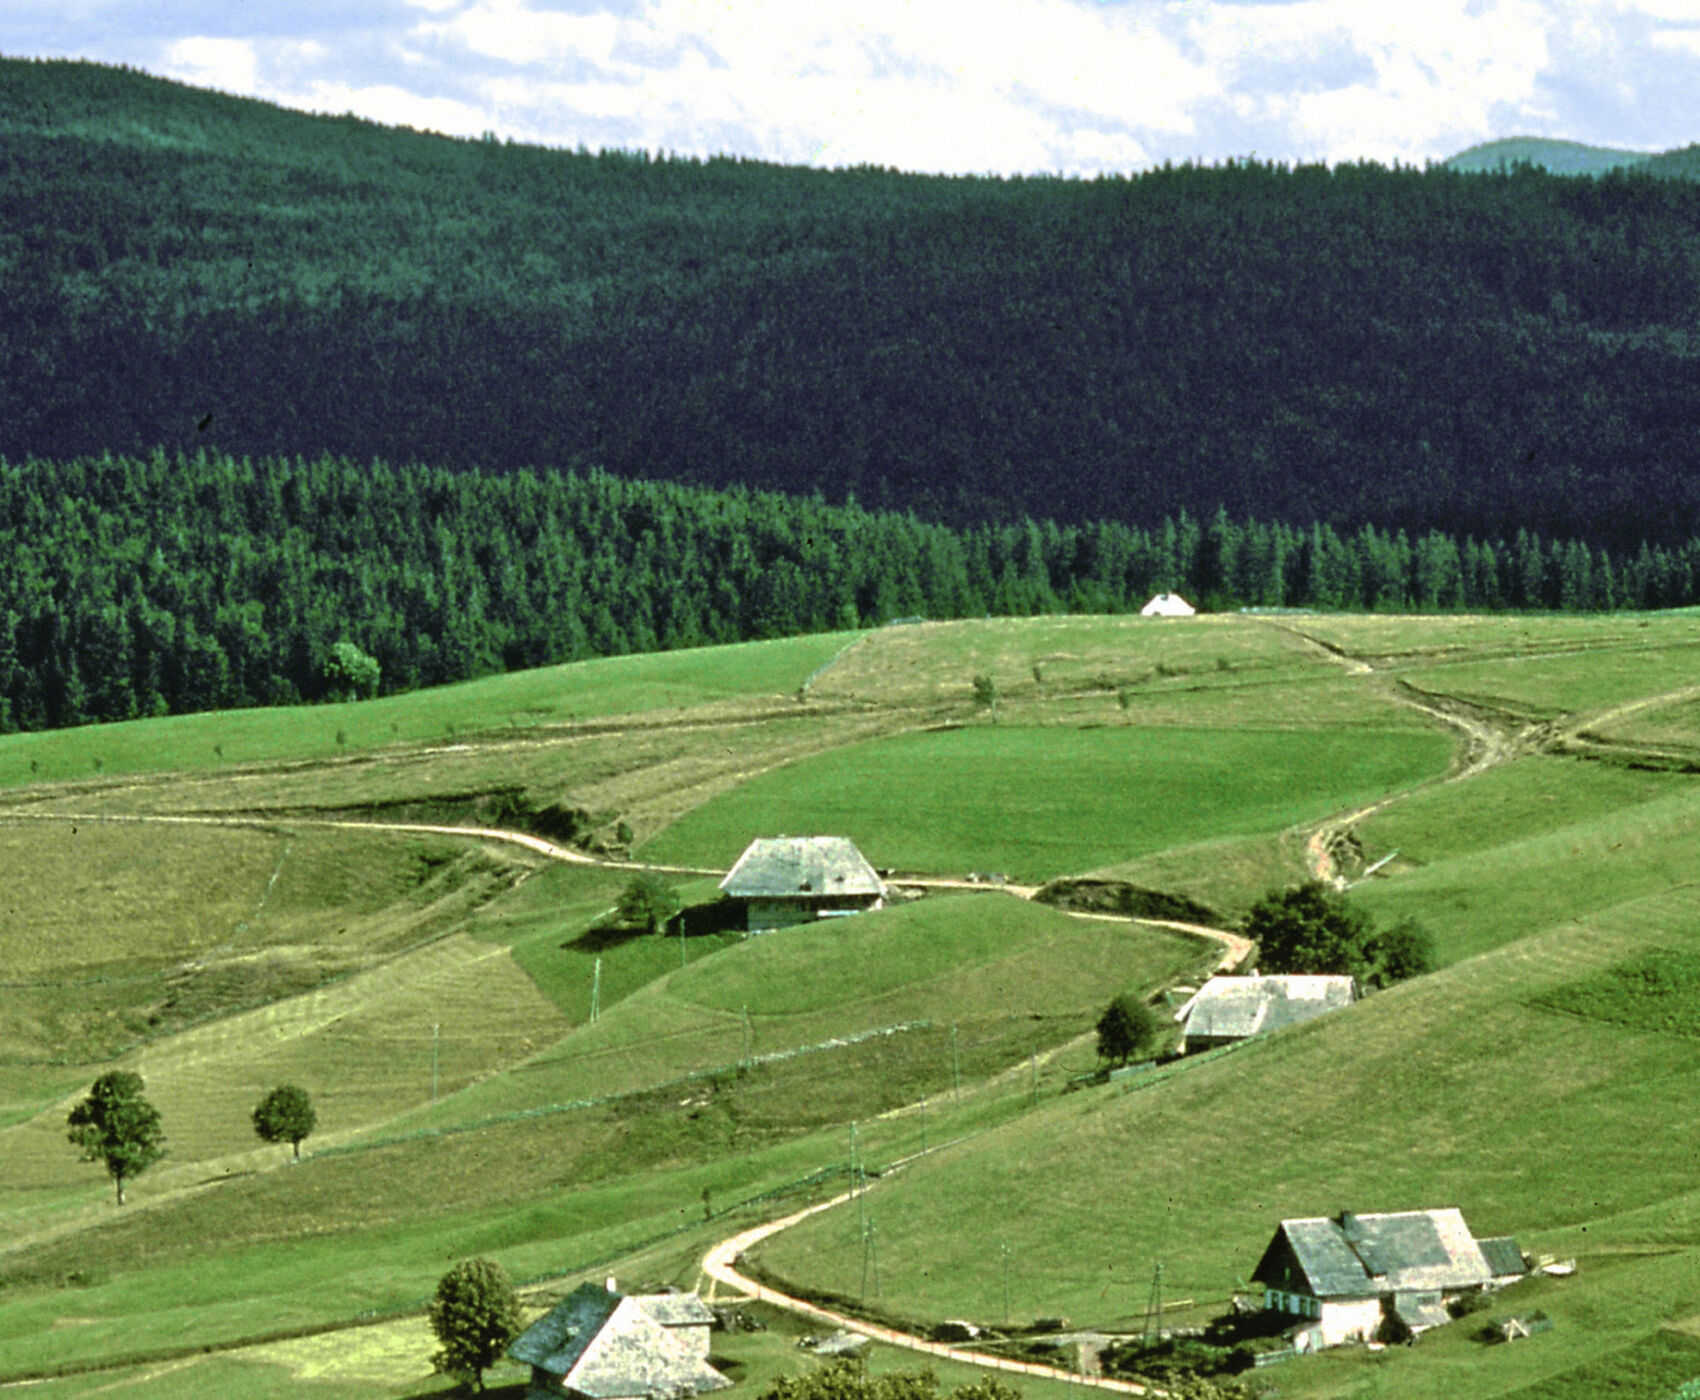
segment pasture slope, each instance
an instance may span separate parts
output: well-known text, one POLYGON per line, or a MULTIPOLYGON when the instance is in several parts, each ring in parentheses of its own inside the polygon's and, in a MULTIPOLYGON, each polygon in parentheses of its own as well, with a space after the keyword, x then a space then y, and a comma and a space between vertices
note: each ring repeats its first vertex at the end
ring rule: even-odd
MULTIPOLYGON (((827 1210, 753 1250, 758 1267, 799 1290, 858 1298, 894 1319, 1059 1315, 1102 1328, 1138 1323, 1154 1264, 1199 1316, 1232 1296, 1279 1216, 1456 1203, 1478 1229, 1581 1260, 1576 1278, 1522 1287, 1560 1325, 1525 1345, 1487 1349, 1457 1326, 1407 1352, 1326 1356, 1279 1369, 1283 1395, 1494 1396, 1667 1393, 1700 1369, 1700 1138, 1684 1111, 1700 1075, 1696 855, 1700 619, 1674 614, 1625 618, 1051 618, 923 625, 557 668, 357 706, 190 717, 0 740, 0 839, 10 960, 0 1028, 0 1373, 76 1371, 27 1393, 112 1396, 377 1397, 438 1393, 416 1309, 452 1258, 487 1252, 546 1292, 591 1275, 691 1285, 709 1243, 841 1187, 852 1146, 865 1167, 916 1158, 864 1198, 879 1244, 873 1283, 858 1213, 827 1210), (683 937, 635 936, 609 919, 632 862, 722 869, 752 835, 842 830, 906 877, 1101 875, 1189 896, 1230 924, 1261 891, 1317 865, 1346 880, 1393 855, 1352 897, 1381 918, 1415 915, 1437 935, 1440 971, 1275 1039, 1103 1087, 1061 1092, 1093 1062, 1090 1025, 1107 997, 1198 977, 1221 950, 1172 929, 1075 918, 998 893, 937 893, 872 916, 746 941, 694 914, 683 937), (171 1154, 113 1208, 108 1182, 63 1142, 64 1115, 97 1072, 136 1067, 164 1113, 171 1154), (311 1089, 321 1117, 299 1168, 253 1137, 246 1114, 264 1088, 289 1079, 311 1089), (974 676, 992 677, 995 702, 976 704, 974 676)), ((729 1339, 745 1387, 793 1363, 785 1348, 729 1339)), ((678 877, 689 904, 712 900, 713 878, 678 877)))

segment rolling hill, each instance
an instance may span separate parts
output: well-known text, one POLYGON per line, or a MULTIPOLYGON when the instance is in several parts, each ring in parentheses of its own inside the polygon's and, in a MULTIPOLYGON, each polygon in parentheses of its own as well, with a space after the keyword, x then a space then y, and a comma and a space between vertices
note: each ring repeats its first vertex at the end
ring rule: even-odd
MULTIPOLYGON (((462 141, 293 112, 96 65, 0 60, 0 284, 11 315, 0 328, 0 384, 14 408, 0 424, 0 454, 13 461, 175 450, 420 462, 447 469, 600 468, 623 477, 813 493, 958 524, 1113 516, 1149 527, 1181 509, 1285 522, 1510 538, 1520 529, 1608 546, 1618 555, 1700 534, 1700 494, 1691 467, 1695 183, 1619 172, 1588 183, 1544 173, 1231 164, 1155 170, 1120 180, 941 179, 868 169, 824 171, 462 141)), ((1691 175, 1692 157, 1672 152, 1646 167, 1691 175)))
MULTIPOLYGON (((1503 1306, 1545 1309, 1556 1330, 1511 1348, 1483 1347, 1461 1323, 1409 1350, 1320 1356, 1279 1370, 1283 1395, 1525 1397, 1613 1392, 1659 1400, 1700 1368, 1692 1124, 1700 953, 1690 869, 1700 815, 1693 671, 1700 621, 1676 614, 1586 618, 1259 617, 984 620, 582 664, 348 707, 359 751, 325 744, 319 709, 272 712, 263 753, 234 752, 248 715, 140 722, 99 775, 49 776, 47 757, 99 731, 13 736, 0 815, 15 963, 0 1025, 0 1346, 6 1375, 94 1366, 110 1394, 377 1397, 434 1393, 414 1310, 449 1259, 485 1252, 528 1280, 623 1277, 689 1285, 707 1243, 842 1183, 850 1149, 879 1176, 864 1205, 879 1234, 876 1297, 855 1212, 829 1211, 759 1247, 767 1276, 917 1322, 1065 1314, 1082 1326, 1137 1327, 1157 1262, 1182 1323, 1224 1306, 1282 1215, 1459 1204, 1474 1227, 1580 1263, 1576 1278, 1521 1285, 1503 1306), (634 827, 638 851, 720 859, 723 842, 763 821, 798 823, 832 795, 910 868, 904 889, 1052 851, 1046 870, 1124 878, 1202 900, 1230 922, 1268 885, 1301 878, 1323 852, 1348 877, 1395 856, 1349 896, 1380 920, 1416 916, 1436 934, 1440 970, 1278 1037, 1068 1093, 1093 1062, 1090 1026, 1108 995, 1193 979, 1219 952, 1178 931, 1069 915, 994 889, 932 893, 856 919, 747 940, 693 918, 689 936, 647 937, 608 918, 629 868, 489 830, 523 811, 594 810, 634 827), (114 1209, 108 1185, 63 1142, 63 1115, 102 1066, 137 1067, 163 1111, 171 1153, 114 1209), (322 1107, 301 1166, 253 1137, 246 1113, 266 1086, 304 1083, 322 1107), (896 746, 885 793, 848 787, 869 746, 896 746), (508 719, 514 688, 551 717, 516 734, 508 719), (975 703, 973 675, 995 676, 996 710, 975 703)), ((678 876, 689 904, 712 900, 713 878, 678 876)), ((80 1372, 41 1393, 82 1394, 80 1372)))
POLYGON ((1446 168, 1466 172, 1502 172, 1520 163, 1527 163, 1557 175, 1599 175, 1611 171, 1645 167, 1658 153, 1588 145, 1580 142, 1533 137, 1510 137, 1479 144, 1448 158, 1443 163, 1446 168))

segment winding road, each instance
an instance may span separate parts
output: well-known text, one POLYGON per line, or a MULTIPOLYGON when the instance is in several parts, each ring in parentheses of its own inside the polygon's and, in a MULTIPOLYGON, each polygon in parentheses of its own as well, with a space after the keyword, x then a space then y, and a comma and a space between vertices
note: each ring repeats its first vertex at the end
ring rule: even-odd
POLYGON ((775 1290, 739 1272, 740 1255, 756 1244, 815 1215, 851 1201, 857 1194, 852 1190, 782 1218, 747 1229, 712 1246, 702 1259, 701 1270, 715 1285, 737 1289, 745 1300, 762 1302, 803 1317, 885 1343, 928 1355, 993 1370, 1023 1374, 1132 1395, 1165 1396, 1165 1391, 1127 1381, 1079 1373, 1052 1366, 1000 1357, 938 1342, 840 1313, 775 1290))

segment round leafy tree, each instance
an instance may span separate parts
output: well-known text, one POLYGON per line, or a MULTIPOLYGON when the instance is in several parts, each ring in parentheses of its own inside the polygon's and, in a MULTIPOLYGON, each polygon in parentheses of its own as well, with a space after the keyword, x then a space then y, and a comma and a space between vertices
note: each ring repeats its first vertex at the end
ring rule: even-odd
POLYGON ((1268 973, 1363 975, 1367 969, 1370 924, 1365 914, 1349 905, 1344 897, 1320 881, 1313 880, 1285 890, 1271 891, 1253 905, 1244 922, 1243 932, 1258 943, 1258 970, 1268 973))
POLYGON ((125 1181, 140 1174, 165 1154, 159 1111, 144 1097, 142 1077, 131 1071, 111 1071, 96 1079, 87 1098, 72 1109, 68 1117, 69 1140, 83 1151, 85 1160, 102 1162, 115 1183, 118 1206, 125 1204, 125 1181))
POLYGON ((659 933, 680 912, 681 902, 676 890, 661 876, 653 872, 641 872, 634 876, 620 896, 617 909, 620 920, 629 925, 643 925, 652 933, 659 933))
POLYGON ((333 645, 324 664, 323 673, 328 689, 334 694, 351 698, 372 697, 378 692, 381 676, 381 667, 378 660, 348 640, 341 640, 333 645))
POLYGON ((1147 1049, 1155 1042, 1159 1028, 1156 1015, 1144 1000, 1130 993, 1115 997, 1097 1021, 1097 1051, 1100 1058, 1115 1060, 1121 1064, 1147 1049))
POLYGON ((252 1117, 256 1133, 267 1142, 276 1143, 288 1142, 292 1145, 295 1159, 299 1159, 300 1142, 311 1134, 316 1124, 316 1114, 307 1091, 297 1086, 286 1083, 271 1090, 253 1110, 252 1117))
POLYGON ((436 1369, 483 1391, 483 1371, 495 1363, 522 1329, 518 1298, 506 1272, 498 1262, 482 1257, 459 1262, 441 1279, 427 1315, 442 1348, 432 1359, 436 1369))

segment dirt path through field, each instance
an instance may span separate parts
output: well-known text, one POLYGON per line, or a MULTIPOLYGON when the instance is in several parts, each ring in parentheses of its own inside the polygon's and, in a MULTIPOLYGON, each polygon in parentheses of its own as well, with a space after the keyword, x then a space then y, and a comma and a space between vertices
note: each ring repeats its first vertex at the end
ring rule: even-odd
POLYGON ((1386 675, 1368 661, 1290 624, 1271 620, 1267 624, 1298 639, 1330 663, 1343 667, 1349 675, 1365 677, 1376 694, 1389 703, 1415 710, 1458 732, 1465 745, 1455 770, 1339 816, 1326 819, 1307 834, 1305 843, 1306 863, 1313 877, 1336 886, 1344 885, 1336 853, 1359 823, 1414 794, 1438 783, 1467 780, 1531 750, 1542 726, 1512 723, 1481 708, 1450 697, 1423 691, 1406 682, 1386 675))
POLYGON ((937 1342, 827 1309, 774 1289, 742 1274, 738 1268, 740 1256, 754 1245, 813 1216, 856 1198, 853 1190, 774 1221, 752 1227, 714 1245, 704 1256, 701 1268, 716 1288, 723 1286, 738 1290, 744 1299, 763 1302, 817 1322, 920 1353, 992 1370, 1023 1374, 1132 1395, 1164 1396, 1167 1392, 1121 1380, 1086 1375, 1036 1363, 1014 1360, 937 1342))

